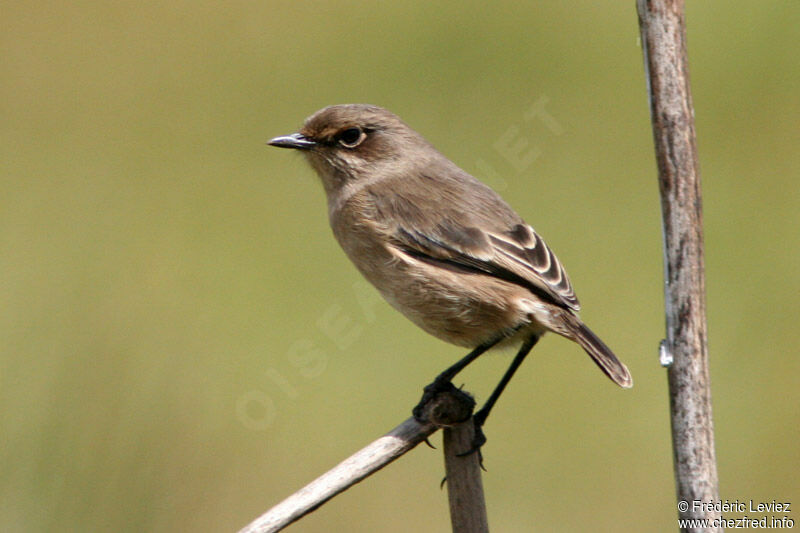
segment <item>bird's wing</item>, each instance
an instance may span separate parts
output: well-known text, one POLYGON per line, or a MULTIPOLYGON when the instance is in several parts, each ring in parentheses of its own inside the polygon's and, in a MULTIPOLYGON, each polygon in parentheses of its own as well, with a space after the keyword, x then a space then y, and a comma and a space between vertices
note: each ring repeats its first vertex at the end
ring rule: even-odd
POLYGON ((429 222, 422 227, 409 222, 409 218, 393 219, 398 222, 392 233, 392 244, 406 254, 440 266, 458 267, 490 275, 525 287, 541 297, 560 306, 577 311, 580 305, 565 269, 541 237, 528 224, 520 223, 499 231, 486 231, 470 223, 469 216, 465 216, 463 222, 441 217, 434 222, 427 218, 429 222))

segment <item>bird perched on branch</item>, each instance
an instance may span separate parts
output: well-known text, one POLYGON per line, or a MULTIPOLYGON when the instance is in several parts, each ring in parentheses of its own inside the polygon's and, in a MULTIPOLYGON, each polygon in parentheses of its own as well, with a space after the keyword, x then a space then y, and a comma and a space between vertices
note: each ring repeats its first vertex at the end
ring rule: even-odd
POLYGON ((485 351, 500 344, 521 343, 520 350, 487 402, 474 416, 476 428, 475 450, 486 441, 480 428, 511 377, 540 337, 549 330, 578 343, 609 378, 625 389, 632 386, 632 378, 624 364, 577 316, 580 306, 567 273, 547 244, 497 193, 454 164, 394 114, 378 106, 355 104, 326 107, 309 117, 298 132, 270 140, 269 145, 301 151, 321 179, 327 196, 329 219, 335 237, 361 274, 372 283, 389 303, 424 330, 445 341, 473 349, 468 355, 447 369, 428 386, 413 413, 420 419, 425 404, 441 391, 452 387, 451 378, 485 351))

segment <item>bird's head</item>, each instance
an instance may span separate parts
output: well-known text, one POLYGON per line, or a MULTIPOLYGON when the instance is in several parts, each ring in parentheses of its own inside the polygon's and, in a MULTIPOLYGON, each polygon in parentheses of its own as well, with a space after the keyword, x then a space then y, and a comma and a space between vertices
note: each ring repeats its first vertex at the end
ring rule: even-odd
POLYGON ((346 104, 326 107, 310 116, 298 132, 272 139, 268 144, 279 147, 296 149, 302 152, 319 175, 329 195, 353 183, 379 179, 400 173, 406 173, 421 162, 433 149, 424 139, 394 114, 378 106, 363 104, 346 104))

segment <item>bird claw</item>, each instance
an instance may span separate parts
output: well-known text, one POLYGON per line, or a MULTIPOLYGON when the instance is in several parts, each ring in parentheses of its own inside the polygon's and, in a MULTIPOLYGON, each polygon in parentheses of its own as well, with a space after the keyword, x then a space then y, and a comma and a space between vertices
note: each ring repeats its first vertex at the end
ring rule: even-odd
MULTIPOLYGON (((432 402, 443 394, 459 396, 457 397, 468 396, 457 388, 448 380, 436 379, 423 389, 423 394, 419 402, 412 410, 413 417, 420 423, 425 423, 430 421, 437 422, 439 417, 435 416, 433 421, 431 418, 431 407, 437 407, 432 402)), ((474 402, 470 397, 469 401, 472 401, 474 407, 474 402)), ((465 415, 468 417, 469 413, 465 415)))
POLYGON ((487 439, 482 428, 486 419, 487 413, 481 410, 475 413, 473 417, 474 433, 472 440, 470 449, 457 455, 462 457, 477 453, 480 466, 482 470, 487 471, 483 463, 483 456, 481 450, 482 446, 486 443, 487 439))

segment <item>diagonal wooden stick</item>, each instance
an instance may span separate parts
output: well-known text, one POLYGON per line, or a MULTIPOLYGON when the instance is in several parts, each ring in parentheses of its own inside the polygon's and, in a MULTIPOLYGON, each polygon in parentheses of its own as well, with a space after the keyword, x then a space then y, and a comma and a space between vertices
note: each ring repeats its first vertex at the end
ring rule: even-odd
MULTIPOLYGON (((412 417, 336 466, 272 508, 241 530, 240 533, 268 533, 277 532, 316 509, 335 496, 379 470, 424 441, 440 427, 458 426, 455 435, 473 434, 471 416, 475 403, 471 396, 462 391, 455 389, 451 392, 442 393, 427 404, 423 414, 430 422, 422 424, 412 417), (458 428, 461 426, 469 426, 465 433, 458 428)), ((448 487, 451 497, 451 513, 473 513, 467 518, 453 518, 455 524, 456 520, 474 522, 473 514, 481 510, 466 509, 462 502, 467 501, 482 507, 485 522, 485 510, 477 454, 472 457, 446 458, 446 477, 459 480, 458 486, 448 487), (460 505, 453 505, 452 501, 457 501, 460 505), (461 491, 465 491, 466 495, 461 497, 461 491)), ((455 454, 455 448, 470 450, 467 445, 447 443, 445 453, 455 454)), ((470 529, 465 531, 480 533, 486 529, 470 529)))
POLYGON ((279 531, 288 525, 314 510, 336 495, 383 467, 413 448, 438 429, 434 424, 420 424, 414 418, 410 418, 383 436, 348 458, 332 469, 287 498, 241 530, 240 533, 263 533, 279 531))

